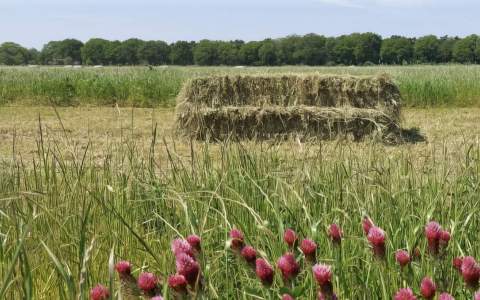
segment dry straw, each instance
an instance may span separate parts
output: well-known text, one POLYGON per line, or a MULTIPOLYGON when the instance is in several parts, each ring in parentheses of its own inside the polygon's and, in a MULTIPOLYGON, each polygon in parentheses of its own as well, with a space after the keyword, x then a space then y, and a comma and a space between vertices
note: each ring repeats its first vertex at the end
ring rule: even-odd
POLYGON ((176 117, 177 127, 182 134, 195 138, 221 140, 229 138, 267 139, 295 135, 305 137, 332 138, 342 134, 352 134, 356 140, 374 132, 380 132, 384 135, 396 128, 400 118, 401 97, 398 88, 388 76, 384 75, 369 77, 326 75, 310 75, 300 76, 290 75, 286 76, 222 76, 192 79, 185 84, 177 99, 176 117))

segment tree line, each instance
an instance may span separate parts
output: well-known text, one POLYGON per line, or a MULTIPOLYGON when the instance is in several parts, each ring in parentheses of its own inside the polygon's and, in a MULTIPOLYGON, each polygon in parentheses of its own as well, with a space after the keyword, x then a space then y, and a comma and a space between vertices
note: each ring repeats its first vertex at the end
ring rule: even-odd
POLYGON ((205 66, 228 65, 268 66, 285 65, 355 65, 437 63, 480 63, 480 36, 472 35, 463 38, 431 35, 415 38, 393 36, 383 39, 380 35, 373 33, 354 33, 335 37, 327 37, 315 34, 309 34, 302 36, 294 35, 276 39, 246 42, 240 40, 230 41, 222 41, 202 40, 197 42, 189 41, 179 41, 169 44, 163 41, 145 41, 134 38, 123 41, 113 41, 97 38, 93 38, 84 43, 75 39, 48 42, 41 50, 27 49, 13 42, 6 42, 0 45, 0 65, 22 65, 31 64, 54 65, 152 65, 198 65, 205 66))

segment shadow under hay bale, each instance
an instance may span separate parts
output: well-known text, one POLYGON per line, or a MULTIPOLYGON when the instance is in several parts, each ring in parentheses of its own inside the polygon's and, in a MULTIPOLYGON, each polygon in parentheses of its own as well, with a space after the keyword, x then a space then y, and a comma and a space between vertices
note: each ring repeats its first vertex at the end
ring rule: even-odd
POLYGON ((177 129, 184 135, 201 140, 250 139, 270 139, 294 135, 309 138, 331 139, 343 134, 351 134, 356 141, 373 133, 383 136, 397 128, 399 123, 401 98, 398 88, 387 76, 367 77, 311 75, 307 76, 295 76, 234 76, 201 78, 193 79, 186 83, 178 97, 176 113, 177 129))

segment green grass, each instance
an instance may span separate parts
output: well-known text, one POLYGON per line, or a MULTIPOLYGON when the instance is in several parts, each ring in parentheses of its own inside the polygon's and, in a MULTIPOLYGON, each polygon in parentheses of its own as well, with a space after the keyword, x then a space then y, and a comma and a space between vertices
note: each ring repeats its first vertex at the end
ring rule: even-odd
MULTIPOLYGON (((235 226, 245 233, 247 242, 257 248, 273 264, 287 249, 282 240, 282 231, 289 226, 303 237, 312 237, 318 244, 318 260, 333 266, 334 288, 340 299, 390 299, 399 288, 410 285, 418 295, 420 280, 425 276, 433 277, 440 290, 449 291, 459 299, 471 299, 471 292, 465 288, 459 275, 450 265, 454 256, 471 255, 479 259, 480 227, 480 144, 472 142, 460 150, 464 152, 462 160, 452 160, 446 147, 430 147, 419 153, 406 150, 385 155, 384 146, 371 144, 366 151, 359 152, 348 142, 339 142, 333 151, 325 151, 321 143, 289 154, 270 145, 223 144, 214 156, 206 144, 189 157, 178 156, 172 143, 157 147, 154 137, 149 155, 140 155, 132 136, 112 145, 102 161, 95 160, 93 148, 76 149, 73 145, 71 152, 60 151, 61 145, 45 143, 39 134, 37 154, 31 163, 18 159, 0 166, 0 286, 6 298, 85 299, 89 288, 100 282, 117 290, 117 283, 110 282, 109 265, 112 250, 115 258, 132 260, 135 276, 143 269, 165 275, 174 273, 174 260, 169 248, 170 241, 177 236, 195 233, 202 237, 203 252, 202 269, 205 280, 204 299, 276 299, 284 289, 278 270, 272 289, 264 289, 250 270, 233 255, 226 245, 229 230, 235 226), (426 243, 423 233, 425 223, 433 218, 452 232, 452 239, 444 259, 435 259, 426 254, 426 243), (387 259, 383 262, 373 259, 360 225, 363 214, 368 214, 387 234, 387 259), (416 246, 422 250, 423 258, 402 273, 394 261, 393 252, 399 248, 411 249, 416 246), (326 227, 333 222, 340 224, 346 234, 341 249, 333 248, 326 235, 326 227), (168 154, 169 160, 158 161, 156 153, 162 151, 168 154)), ((316 287, 308 266, 298 254, 303 271, 294 284, 302 299, 314 299, 316 287)))
POLYGON ((370 74, 387 73, 391 75, 400 87, 406 106, 417 107, 451 106, 462 107, 480 106, 480 66, 443 65, 441 66, 398 66, 354 67, 255 67, 240 69, 228 67, 157 67, 151 70, 146 67, 107 67, 99 69, 91 68, 76 69, 53 67, 28 68, 24 67, 9 68, 5 67, 0 68, 0 105, 11 104, 47 105, 53 103, 64 106, 75 105, 111 105, 147 107, 166 106, 174 106, 175 98, 185 80, 191 77, 224 74, 249 74, 310 73, 315 72, 335 74, 370 74))

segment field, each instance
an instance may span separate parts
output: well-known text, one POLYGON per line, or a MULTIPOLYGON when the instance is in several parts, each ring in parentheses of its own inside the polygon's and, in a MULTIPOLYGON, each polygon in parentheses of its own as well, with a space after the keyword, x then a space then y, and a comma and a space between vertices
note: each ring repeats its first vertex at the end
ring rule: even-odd
MULTIPOLYGON (((472 299, 475 288, 466 286, 461 274, 452 266, 452 258, 469 256, 480 259, 480 107, 480 66, 424 66, 420 67, 316 68, 299 67, 230 69, 224 68, 172 68, 151 70, 139 68, 66 70, 14 68, 0 70, 0 173, 0 299, 87 299, 90 288, 101 282, 117 295, 120 288, 112 263, 121 260, 130 260, 135 277, 145 270, 164 277, 175 273, 175 258, 170 249, 172 239, 195 233, 202 238, 199 260, 204 285, 197 299, 278 299, 287 292, 301 299, 315 299, 317 288, 310 264, 299 249, 292 249, 301 267, 299 275, 292 281, 284 282, 276 261, 289 249, 283 240, 284 229, 293 228, 299 236, 313 239, 317 245, 316 259, 320 263, 331 265, 333 289, 339 299, 391 299, 400 288, 409 287, 419 296, 421 279, 428 275, 436 282, 437 292, 449 292, 457 299, 472 299), (332 141, 302 142, 298 140, 208 144, 179 137, 173 129, 173 100, 184 80, 202 74, 235 73, 316 72, 370 74, 388 72, 399 85, 406 102, 402 117, 402 127, 419 129, 427 141, 390 146, 368 139, 358 144, 342 137, 332 141), (275 269, 275 279, 270 287, 263 286, 249 266, 231 248, 230 229, 238 228, 245 234, 245 243, 253 246, 275 269), (386 232, 385 257, 375 257, 362 229, 362 221, 366 215, 386 232), (432 254, 424 232, 425 225, 434 219, 451 233, 451 241, 437 254, 432 254), (402 269, 395 260, 395 250, 404 249, 412 254, 417 247, 421 256, 402 269), (326 232, 332 222, 344 229, 341 246, 333 244, 326 232), (110 105, 118 100, 120 107, 110 105), (47 106, 53 102, 61 107, 47 106), (66 89, 65 81, 73 86, 66 89)), ((172 299, 172 291, 165 283, 161 293, 168 299, 172 299)))
POLYGON ((28 67, 0 68, 0 105, 21 103, 31 105, 49 105, 53 104, 61 106, 82 105, 112 105, 116 103, 121 106, 154 107, 170 107, 174 105, 174 100, 184 81, 189 78, 214 74, 300 74, 310 73, 333 74, 351 74, 358 75, 386 73, 391 75, 400 88, 404 99, 404 105, 412 107, 451 106, 461 107, 480 106, 480 66, 445 65, 441 66, 328 67, 250 67, 246 68, 210 67, 128 67, 83 68, 79 69, 56 67, 26 68, 28 67))

